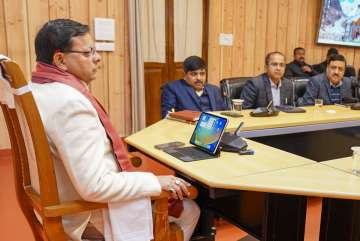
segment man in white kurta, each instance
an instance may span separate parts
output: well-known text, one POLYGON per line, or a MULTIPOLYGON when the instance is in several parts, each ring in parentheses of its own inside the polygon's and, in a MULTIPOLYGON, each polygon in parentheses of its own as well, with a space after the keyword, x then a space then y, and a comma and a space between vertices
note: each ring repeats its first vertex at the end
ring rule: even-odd
MULTIPOLYGON (((163 189, 172 192, 172 197, 182 199, 187 193, 187 183, 183 180, 170 176, 156 176, 150 173, 119 171, 119 166, 114 153, 114 149, 107 133, 107 129, 99 118, 99 114, 93 104, 83 93, 69 85, 55 81, 44 83, 32 83, 31 88, 43 121, 54 159, 58 186, 61 200, 72 200, 81 198, 89 201, 113 203, 136 200, 159 194, 163 189)), ((58 73, 71 76, 78 80, 86 87, 91 81, 95 79, 100 57, 95 51, 94 42, 89 33, 88 26, 70 20, 58 19, 50 21, 44 25, 37 35, 35 45, 38 65, 33 78, 40 69, 43 73, 54 70, 55 78, 58 73)), ((65 230, 74 240, 80 240, 81 234, 91 218, 101 230, 101 216, 95 213, 85 212, 84 213, 63 218, 65 230)), ((184 232, 185 240, 189 240, 199 217, 199 209, 193 201, 184 199, 184 210, 179 218, 173 219, 181 225, 184 232)), ((33 169, 31 177, 37 176, 33 169)))

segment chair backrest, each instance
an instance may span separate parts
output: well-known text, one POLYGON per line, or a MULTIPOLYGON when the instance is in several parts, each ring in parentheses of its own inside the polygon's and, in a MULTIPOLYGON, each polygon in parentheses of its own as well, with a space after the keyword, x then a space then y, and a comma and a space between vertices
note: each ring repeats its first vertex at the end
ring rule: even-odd
POLYGON ((303 96, 305 93, 307 84, 308 84, 309 79, 305 79, 303 78, 301 79, 294 79, 292 80, 293 88, 293 94, 294 98, 293 98, 296 104, 297 99, 303 97, 303 96))
POLYGON ((53 163, 50 150, 43 125, 31 91, 23 91, 28 88, 28 84, 20 68, 15 62, 3 60, 1 64, 10 85, 14 93, 19 92, 24 92, 19 94, 14 95, 16 109, 11 109, 7 106, 2 104, 2 107, 10 135, 12 147, 15 166, 17 196, 21 204, 26 203, 22 208, 26 208, 25 212, 31 214, 25 215, 33 231, 35 236, 43 237, 45 233, 49 236, 59 235, 60 239, 65 237, 61 221, 61 217, 54 217, 51 222, 52 228, 47 230, 43 228, 48 226, 50 220, 45 217, 44 211, 44 207, 60 205, 53 163), (36 163, 36 169, 38 176, 38 180, 34 180, 29 167, 32 163, 36 163), (42 226, 33 213, 34 209, 42 219, 43 224, 42 226))
POLYGON ((251 79, 253 77, 233 77, 229 78, 225 78, 220 81, 220 86, 222 93, 229 108, 231 109, 231 104, 232 106, 231 100, 240 98, 242 89, 247 80, 251 79))
POLYGON ((347 65, 345 69, 345 71, 344 76, 347 77, 352 77, 356 78, 356 72, 355 68, 351 65, 347 65))
POLYGON ((350 77, 351 81, 352 95, 354 97, 359 99, 360 97, 360 80, 358 80, 354 77, 350 77))

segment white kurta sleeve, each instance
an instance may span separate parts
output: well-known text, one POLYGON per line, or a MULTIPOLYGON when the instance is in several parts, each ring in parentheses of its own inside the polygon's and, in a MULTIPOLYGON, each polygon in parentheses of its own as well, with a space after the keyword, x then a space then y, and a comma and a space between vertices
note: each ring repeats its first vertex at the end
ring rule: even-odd
POLYGON ((117 162, 113 154, 110 142, 94 108, 88 100, 80 99, 66 101, 64 105, 47 120, 48 125, 47 130, 48 137, 54 146, 59 157, 61 159, 69 177, 77 191, 83 199, 91 201, 104 202, 113 202, 160 194, 161 188, 157 178, 152 173, 138 172, 119 172, 117 166, 117 162))

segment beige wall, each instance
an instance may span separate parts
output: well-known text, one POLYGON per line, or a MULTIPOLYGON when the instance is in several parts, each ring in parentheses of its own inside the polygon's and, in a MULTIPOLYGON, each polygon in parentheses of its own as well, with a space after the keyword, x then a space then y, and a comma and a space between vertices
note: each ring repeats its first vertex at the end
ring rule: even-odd
MULTIPOLYGON (((101 69, 97 79, 91 84, 91 90, 98 98, 109 112, 111 119, 119 133, 123 135, 128 134, 131 129, 131 116, 129 91, 130 87, 127 57, 126 38, 127 32, 125 32, 126 16, 126 0, 0 0, 0 53, 4 54, 18 62, 28 78, 35 64, 34 40, 36 33, 43 24, 50 19, 61 18, 71 18, 90 25, 92 28, 94 17, 107 17, 116 19, 116 51, 109 53, 101 53, 102 61, 101 69)), ((8 147, 7 134, 5 130, 1 112, 0 125, 0 148, 8 147)))
MULTIPOLYGON (((223 78, 233 76, 252 76, 261 73, 264 69, 264 57, 266 53, 277 50, 285 53, 288 62, 292 61, 292 52, 295 47, 301 46, 306 48, 306 61, 311 64, 319 63, 325 58, 327 50, 329 46, 316 44, 316 37, 318 29, 320 12, 322 0, 210 0, 209 58, 209 81, 216 84, 223 78), (232 33, 234 36, 234 42, 233 46, 227 47, 219 46, 218 40, 220 32, 227 33, 232 33)), ((341 53, 345 55, 348 63, 353 65, 357 70, 360 66, 360 49, 345 47, 338 47, 341 53)))

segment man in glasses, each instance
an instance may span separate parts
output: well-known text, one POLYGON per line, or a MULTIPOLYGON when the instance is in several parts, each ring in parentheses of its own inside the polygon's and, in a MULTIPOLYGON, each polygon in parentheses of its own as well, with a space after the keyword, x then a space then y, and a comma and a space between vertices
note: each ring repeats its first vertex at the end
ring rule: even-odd
MULTIPOLYGON (((58 19, 47 22, 40 30, 35 38, 35 47, 37 64, 36 69, 32 74, 32 81, 31 88, 42 119, 52 152, 61 200, 71 200, 82 199, 90 201, 109 203, 109 209, 104 210, 103 216, 97 212, 85 212, 80 214, 63 217, 65 230, 72 240, 81 240, 81 235, 90 219, 98 229, 106 231, 105 236, 109 237, 115 233, 119 233, 121 240, 130 240, 129 233, 141 240, 152 240, 152 234, 151 224, 152 218, 150 196, 157 195, 163 190, 169 191, 173 199, 182 199, 188 195, 188 183, 181 179, 173 176, 156 176, 151 173, 139 172, 132 172, 126 149, 121 138, 114 129, 101 105, 88 90, 88 84, 95 79, 98 67, 101 60, 94 47, 94 41, 89 32, 88 26, 68 19, 58 19), (124 226, 120 233, 115 228, 119 226, 124 226), (130 225, 114 225, 114 223, 125 223, 130 225)), ((181 226, 184 232, 184 240, 189 240, 199 217, 199 209, 193 200, 184 200, 176 212, 175 217, 169 217, 181 226)))
POLYGON ((206 69, 207 67, 203 59, 197 56, 191 56, 186 58, 183 64, 184 78, 179 80, 169 82, 162 86, 161 95, 161 112, 162 118, 166 117, 169 111, 194 110, 195 111, 208 111, 225 110, 227 107, 220 90, 217 86, 206 83, 206 69))
POLYGON ((322 99, 324 105, 339 104, 345 102, 349 102, 356 101, 352 95, 351 83, 351 79, 343 76, 345 72, 346 66, 346 61, 344 56, 339 54, 333 54, 328 57, 326 67, 326 72, 315 76, 310 79, 307 85, 305 94, 304 94, 303 98, 299 98, 298 103, 300 105, 314 105, 316 99, 322 99))
POLYGON ((274 106, 285 105, 292 105, 293 97, 292 99, 293 94, 292 87, 290 80, 283 78, 285 70, 285 58, 283 54, 279 52, 272 52, 267 54, 265 58, 265 66, 266 72, 246 82, 241 93, 241 97, 244 101, 243 106, 245 109, 261 107, 267 107, 271 101, 274 106))

